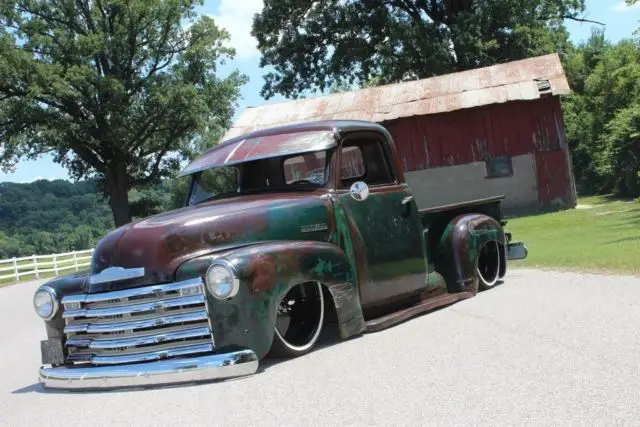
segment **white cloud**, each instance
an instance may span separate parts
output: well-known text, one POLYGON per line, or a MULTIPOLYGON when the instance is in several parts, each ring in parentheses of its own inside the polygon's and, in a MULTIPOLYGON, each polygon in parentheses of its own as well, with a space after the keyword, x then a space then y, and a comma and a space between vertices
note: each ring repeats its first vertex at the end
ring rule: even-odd
POLYGON ((257 40, 250 35, 254 14, 261 12, 263 8, 263 0, 222 0, 217 14, 210 14, 218 26, 224 28, 230 33, 231 39, 230 43, 236 50, 236 58, 241 59, 247 59, 260 55, 257 46, 257 40))
POLYGON ((64 178, 56 177, 55 176, 46 178, 43 176, 37 176, 31 179, 19 181, 19 183, 30 183, 41 180, 54 181, 54 180, 63 179, 64 181, 64 178))
POLYGON ((623 0, 618 3, 612 7, 612 10, 617 11, 624 11, 630 9, 640 9, 640 2, 636 2, 636 3, 630 6, 628 6, 624 0, 623 0))

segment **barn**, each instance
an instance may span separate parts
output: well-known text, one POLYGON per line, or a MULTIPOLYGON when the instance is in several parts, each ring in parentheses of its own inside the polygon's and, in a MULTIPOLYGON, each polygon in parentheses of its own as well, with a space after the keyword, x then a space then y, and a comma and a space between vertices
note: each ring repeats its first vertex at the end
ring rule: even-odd
POLYGON ((342 119, 366 120, 380 123, 391 133, 402 160, 407 180, 412 189, 419 207, 423 208, 500 195, 505 195, 504 209, 508 212, 525 212, 572 207, 576 205, 576 192, 559 96, 571 92, 558 55, 552 54, 508 63, 425 79, 275 104, 251 107, 242 112, 226 135, 225 140, 260 128, 311 120, 342 119))

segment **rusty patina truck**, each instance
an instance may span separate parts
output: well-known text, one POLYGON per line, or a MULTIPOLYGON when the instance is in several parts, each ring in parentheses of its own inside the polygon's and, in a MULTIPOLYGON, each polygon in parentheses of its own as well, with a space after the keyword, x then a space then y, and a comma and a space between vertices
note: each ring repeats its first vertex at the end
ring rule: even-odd
POLYGON ((34 297, 35 312, 45 320, 48 339, 41 342, 42 362, 39 379, 46 387, 67 389, 104 388, 190 382, 241 376, 256 372, 259 360, 269 355, 296 357, 312 351, 325 324, 337 325, 342 339, 385 328, 419 314, 473 296, 479 291, 493 287, 506 273, 507 260, 526 258, 526 248, 504 231, 500 197, 419 210, 406 180, 391 136, 382 126, 368 122, 334 121, 307 123, 261 130, 219 144, 186 167, 182 174, 191 178, 184 207, 122 226, 104 237, 95 249, 89 272, 54 279, 39 287, 34 297))

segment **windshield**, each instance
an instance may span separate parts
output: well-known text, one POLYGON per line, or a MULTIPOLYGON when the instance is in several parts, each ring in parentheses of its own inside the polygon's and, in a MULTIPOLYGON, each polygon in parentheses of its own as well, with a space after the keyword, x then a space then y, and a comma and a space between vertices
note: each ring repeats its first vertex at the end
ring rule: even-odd
POLYGON ((189 206, 195 204, 220 198, 271 191, 292 191, 324 187, 328 179, 328 151, 313 152, 284 157, 277 157, 258 160, 224 167, 207 169, 193 175, 193 183, 188 201, 189 206))

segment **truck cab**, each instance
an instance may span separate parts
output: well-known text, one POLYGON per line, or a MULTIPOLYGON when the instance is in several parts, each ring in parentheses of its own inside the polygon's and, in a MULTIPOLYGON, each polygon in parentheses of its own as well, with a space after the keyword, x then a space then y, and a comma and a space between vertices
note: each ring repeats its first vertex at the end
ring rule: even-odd
POLYGON ((321 121, 260 130, 219 144, 186 167, 181 174, 191 179, 183 208, 137 221, 113 231, 96 245, 90 272, 53 279, 39 288, 34 299, 36 311, 46 322, 48 339, 42 342, 43 364, 39 374, 45 386, 56 388, 108 388, 218 379, 254 373, 260 360, 268 355, 295 357, 312 351, 325 324, 335 320, 343 339, 366 332, 375 332, 421 313, 474 295, 480 290, 491 288, 506 275, 506 260, 526 258, 526 248, 520 243, 511 243, 500 213, 500 197, 420 210, 407 183, 391 136, 381 125, 357 121, 321 121))

